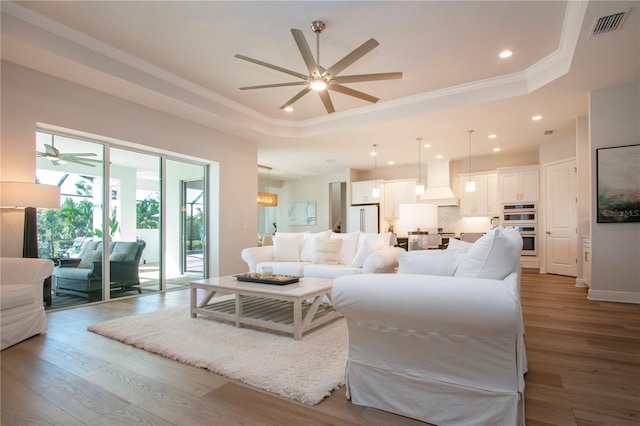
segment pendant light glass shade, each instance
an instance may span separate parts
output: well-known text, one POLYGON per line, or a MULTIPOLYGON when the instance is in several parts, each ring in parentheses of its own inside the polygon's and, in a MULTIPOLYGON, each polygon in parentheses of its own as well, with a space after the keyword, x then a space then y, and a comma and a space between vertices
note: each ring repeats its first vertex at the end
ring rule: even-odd
POLYGON ((476 188, 476 186, 475 181, 471 181, 471 134, 475 131, 473 130, 468 130, 469 138, 469 148, 468 169, 468 180, 465 184, 465 192, 475 192, 476 188))
POLYGON ((418 144, 418 179, 417 184, 415 188, 415 193, 418 197, 419 196, 423 195, 425 191, 425 187, 421 179, 421 143, 422 139, 423 138, 419 137, 417 138, 418 144))
POLYGON ((371 154, 374 158, 374 181, 375 185, 373 189, 372 190, 372 197, 375 198, 380 198, 380 189, 378 188, 377 171, 377 144, 373 144, 374 149, 375 150, 371 152, 371 154))

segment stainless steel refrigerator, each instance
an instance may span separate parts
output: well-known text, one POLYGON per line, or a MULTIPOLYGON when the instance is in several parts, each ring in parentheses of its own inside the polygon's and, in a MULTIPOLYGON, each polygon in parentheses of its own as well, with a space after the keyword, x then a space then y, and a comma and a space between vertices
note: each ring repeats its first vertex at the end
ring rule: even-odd
POLYGON ((365 204, 361 205, 354 205, 349 207, 348 212, 347 232, 353 232, 360 231, 370 233, 379 233, 380 216, 379 211, 379 204, 365 204))

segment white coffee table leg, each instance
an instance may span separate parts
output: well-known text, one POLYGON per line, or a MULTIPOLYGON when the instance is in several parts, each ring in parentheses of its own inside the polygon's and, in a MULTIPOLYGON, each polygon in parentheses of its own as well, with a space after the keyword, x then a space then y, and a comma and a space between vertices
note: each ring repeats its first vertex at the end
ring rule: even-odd
POLYGON ((293 308, 294 310, 293 315, 294 327, 293 334, 294 340, 301 340, 302 336, 302 300, 298 299, 293 302, 293 308))

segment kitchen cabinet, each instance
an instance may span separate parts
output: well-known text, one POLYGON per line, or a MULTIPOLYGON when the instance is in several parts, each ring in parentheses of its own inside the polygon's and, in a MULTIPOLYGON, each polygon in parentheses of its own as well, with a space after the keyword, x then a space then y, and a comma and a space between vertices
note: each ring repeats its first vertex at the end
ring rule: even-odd
POLYGON ((487 173, 487 185, 488 207, 488 214, 493 217, 500 216, 502 209, 499 197, 498 190, 498 176, 497 172, 487 173))
POLYGON ((460 175, 460 212, 461 216, 495 216, 499 215, 501 208, 498 198, 497 172, 485 172, 483 173, 476 173, 460 175), (466 192, 464 188, 466 183, 471 180, 475 181, 476 189, 474 192, 466 192))
POLYGON ((488 198, 487 175, 475 173, 470 175, 468 174, 460 176, 460 212, 461 216, 488 216, 488 198), (470 181, 475 181, 475 191, 471 192, 465 192, 465 185, 470 181))
POLYGON ((501 204, 519 202, 537 202, 539 198, 539 170, 538 166, 527 166, 529 167, 507 168, 502 168, 498 169, 498 193, 501 204))
POLYGON ((587 287, 591 287, 591 241, 590 237, 583 237, 583 261, 582 263, 583 267, 582 274, 583 282, 587 287))
POLYGON ((380 197, 374 198, 372 194, 374 188, 376 188, 376 180, 353 182, 351 184, 351 204, 360 204, 381 203, 384 196, 384 181, 379 179, 377 182, 377 186, 380 191, 380 197))
POLYGON ((383 212, 385 219, 389 220, 398 219, 399 215, 399 205, 407 203, 416 203, 416 196, 415 192, 416 184, 416 179, 410 179, 406 180, 388 181, 384 183, 384 195, 383 212))

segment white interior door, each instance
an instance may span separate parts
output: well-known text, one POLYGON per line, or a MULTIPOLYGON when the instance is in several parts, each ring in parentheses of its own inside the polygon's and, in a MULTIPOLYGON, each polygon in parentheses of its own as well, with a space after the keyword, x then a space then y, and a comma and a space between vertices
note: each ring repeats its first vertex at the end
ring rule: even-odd
POLYGON ((545 251, 547 273, 577 277, 577 236, 576 213, 576 163, 574 159, 566 162, 558 163, 545 166, 546 187, 545 214, 546 240, 545 251))

